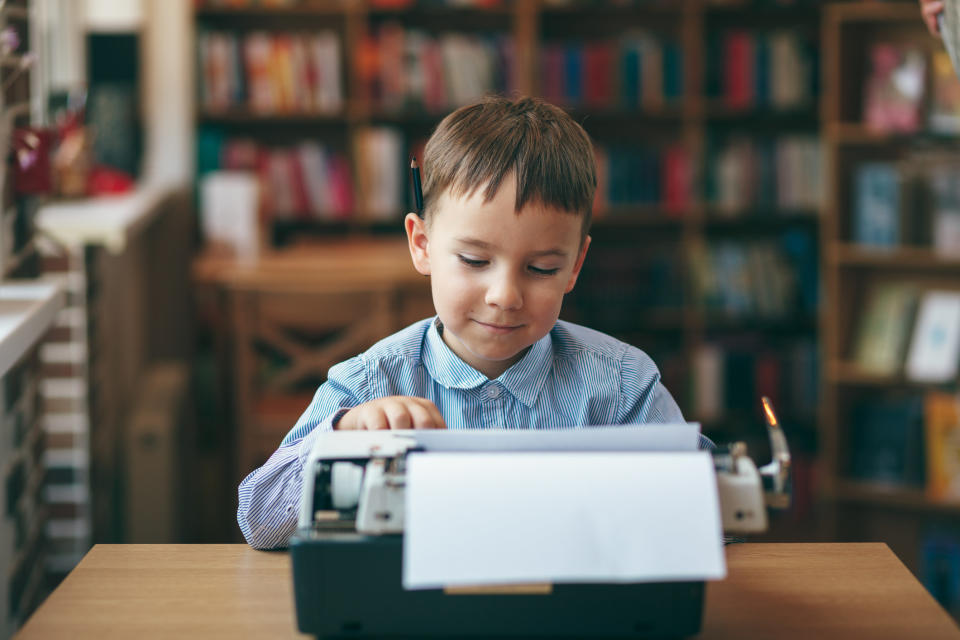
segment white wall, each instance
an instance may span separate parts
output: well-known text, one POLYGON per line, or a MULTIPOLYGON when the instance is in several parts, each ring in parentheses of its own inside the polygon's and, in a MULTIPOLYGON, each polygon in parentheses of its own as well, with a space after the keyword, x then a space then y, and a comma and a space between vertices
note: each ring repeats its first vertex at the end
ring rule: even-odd
POLYGON ((38 36, 40 65, 32 92, 35 97, 34 114, 44 112, 43 98, 49 89, 65 90, 82 89, 86 84, 86 61, 85 37, 88 32, 141 33, 141 87, 144 133, 143 182, 159 186, 176 186, 192 183, 195 163, 193 122, 194 46, 192 0, 33 0, 35 21, 33 29, 38 36))
POLYGON ((194 38, 192 0, 144 0, 142 84, 145 143, 143 169, 144 181, 155 185, 170 186, 189 184, 193 180, 195 163, 194 140, 194 38))
POLYGON ((144 0, 84 0, 84 24, 87 32, 134 32, 140 29, 144 21, 144 0))

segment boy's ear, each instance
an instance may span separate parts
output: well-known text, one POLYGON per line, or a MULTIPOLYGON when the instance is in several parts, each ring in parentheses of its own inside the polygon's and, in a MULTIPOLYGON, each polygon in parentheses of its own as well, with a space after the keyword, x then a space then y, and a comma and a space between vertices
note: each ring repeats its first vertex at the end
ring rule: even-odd
POLYGON ((583 265, 587 251, 592 239, 588 234, 584 240, 572 272, 564 291, 564 293, 568 293, 573 289, 583 265))
POLYGON ((408 245, 414 267, 421 275, 430 275, 429 240, 426 231, 425 222, 421 217, 414 213, 408 213, 405 218, 404 224, 408 240, 408 245))

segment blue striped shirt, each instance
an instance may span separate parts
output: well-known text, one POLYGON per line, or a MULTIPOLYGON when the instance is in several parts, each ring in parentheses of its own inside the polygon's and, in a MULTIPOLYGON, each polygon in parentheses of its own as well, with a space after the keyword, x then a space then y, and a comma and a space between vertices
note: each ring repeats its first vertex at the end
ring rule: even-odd
POLYGON ((373 399, 394 395, 418 396, 435 402, 450 429, 485 428, 531 429, 575 428, 590 425, 684 422, 681 411, 660 380, 660 373, 651 359, 641 350, 599 332, 561 320, 517 362, 493 381, 461 360, 443 341, 436 318, 420 321, 375 344, 368 351, 330 368, 327 381, 320 386, 309 406, 268 461, 245 478, 239 488, 238 523, 248 543, 255 548, 283 548, 296 527, 303 466, 318 432, 330 429, 348 409, 373 399))

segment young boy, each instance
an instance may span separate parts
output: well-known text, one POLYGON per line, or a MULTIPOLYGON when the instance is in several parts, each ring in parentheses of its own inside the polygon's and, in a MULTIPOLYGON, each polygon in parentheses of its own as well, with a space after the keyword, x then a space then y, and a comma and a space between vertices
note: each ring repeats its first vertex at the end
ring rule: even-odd
POLYGON ((332 367, 308 408, 264 466, 251 473, 239 486, 238 521, 248 543, 256 548, 284 547, 295 528, 301 491, 301 469, 318 431, 334 429, 484 428, 539 429, 654 422, 683 422, 683 415, 661 382, 658 369, 645 353, 610 336, 558 320, 563 296, 573 289, 591 241, 588 231, 597 175, 591 143, 585 131, 562 110, 534 99, 489 98, 453 112, 442 121, 427 143, 424 159, 424 219, 412 213, 404 219, 410 252, 416 271, 430 277, 436 317, 419 322, 377 343, 365 353, 332 367))

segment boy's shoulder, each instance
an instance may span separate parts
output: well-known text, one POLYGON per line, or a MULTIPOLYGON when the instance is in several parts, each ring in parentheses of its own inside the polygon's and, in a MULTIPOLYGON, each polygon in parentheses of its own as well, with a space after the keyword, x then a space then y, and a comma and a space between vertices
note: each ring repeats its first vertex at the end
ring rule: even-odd
POLYGON ((620 362, 629 357, 648 359, 645 353, 636 347, 600 331, 566 321, 558 320, 551 332, 555 351, 558 357, 571 356, 580 356, 587 354, 612 361, 620 362))
POLYGON ((431 317, 416 322, 378 341, 363 353, 362 357, 368 361, 394 357, 400 357, 406 359, 417 359, 421 358, 423 339, 435 318, 431 317))

